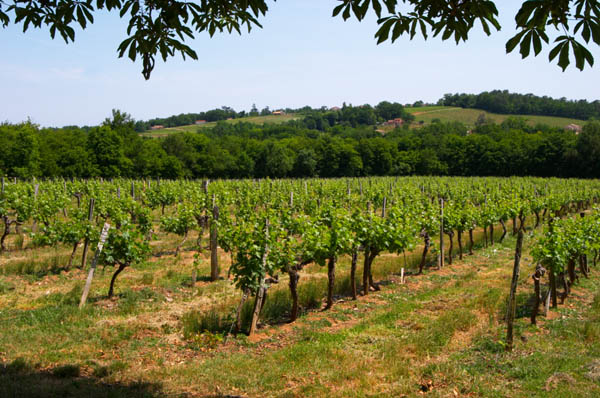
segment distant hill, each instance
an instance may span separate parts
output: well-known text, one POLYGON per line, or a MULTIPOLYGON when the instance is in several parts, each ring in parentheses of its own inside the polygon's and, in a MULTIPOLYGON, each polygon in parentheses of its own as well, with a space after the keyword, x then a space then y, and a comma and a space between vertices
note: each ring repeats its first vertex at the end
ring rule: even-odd
POLYGON ((558 127, 563 128, 571 124, 583 125, 587 122, 577 119, 548 116, 526 115, 518 115, 496 114, 477 109, 455 107, 439 106, 428 106, 424 107, 410 107, 405 110, 415 116, 414 126, 418 127, 421 124, 430 124, 433 120, 438 119, 443 122, 450 122, 455 121, 460 122, 468 126, 474 126, 479 116, 483 113, 486 118, 498 124, 502 123, 506 119, 510 117, 521 117, 527 120, 529 125, 544 124, 553 127, 558 127))
MULTIPOLYGON (((221 121, 223 122, 233 124, 244 122, 245 123, 250 123, 259 125, 268 124, 281 124, 293 120, 300 119, 302 116, 295 114, 284 114, 282 115, 253 116, 221 121)), ((198 129, 209 128, 216 126, 218 122, 210 122, 200 125, 190 125, 167 128, 146 131, 140 134, 141 136, 150 137, 162 137, 179 132, 197 132, 198 129)))
MULTIPOLYGON (((563 128, 571 124, 585 125, 586 121, 577 119, 549 116, 496 114, 478 109, 443 106, 424 106, 422 107, 406 107, 405 111, 415 116, 412 127, 417 128, 431 124, 436 119, 442 122, 460 122, 470 127, 474 126, 481 114, 485 115, 486 120, 499 124, 508 118, 520 117, 526 119, 529 125, 543 124, 552 127, 563 128)), ((279 124, 294 120, 302 119, 305 115, 294 113, 289 114, 245 117, 222 121, 226 123, 233 124, 244 122, 258 125, 269 124, 279 124)), ((214 127, 219 122, 209 122, 201 125, 189 125, 145 131, 139 135, 147 137, 164 137, 177 132, 196 132, 200 129, 214 127)), ((379 126, 378 128, 385 131, 394 130, 392 126, 379 126)))

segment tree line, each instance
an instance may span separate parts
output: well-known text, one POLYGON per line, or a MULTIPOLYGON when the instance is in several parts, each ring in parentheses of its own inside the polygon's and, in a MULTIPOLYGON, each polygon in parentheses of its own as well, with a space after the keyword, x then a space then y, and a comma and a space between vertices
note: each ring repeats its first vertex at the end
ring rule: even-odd
POLYGON ((88 129, 69 128, 59 129, 40 128, 30 123, 0 125, 0 175, 22 177, 92 177, 231 178, 330 177, 384 175, 528 176, 600 178, 600 122, 587 123, 580 134, 546 126, 529 127, 522 118, 509 118, 501 124, 482 123, 472 130, 459 122, 447 123, 436 122, 418 129, 398 128, 384 135, 367 125, 327 124, 318 129, 305 120, 295 120, 285 124, 260 126, 248 123, 232 124, 221 122, 211 129, 201 129, 197 132, 178 133, 162 138, 144 138, 135 131, 135 123, 118 112, 100 126, 88 129))
MULTIPOLYGON (((355 106, 345 104, 340 108, 335 107, 331 109, 325 106, 314 108, 307 106, 296 109, 289 108, 283 109, 284 112, 304 115, 307 120, 311 120, 310 125, 321 130, 325 124, 332 126, 339 123, 344 123, 355 126, 359 124, 374 125, 390 119, 401 118, 407 121, 414 121, 414 116, 406 112, 403 105, 395 102, 383 101, 375 106, 367 105, 355 106)), ((148 130, 153 126, 160 125, 168 128, 195 124, 199 119, 208 122, 213 122, 253 116, 266 116, 272 114, 272 110, 267 106, 259 111, 254 103, 249 112, 243 110, 238 112, 233 108, 226 106, 220 108, 198 113, 189 113, 174 115, 164 118, 155 118, 144 121, 136 121, 133 126, 137 132, 143 132, 148 130)), ((424 104, 421 100, 414 104, 424 104)))
POLYGON ((495 90, 490 92, 485 92, 478 94, 446 94, 443 98, 438 101, 438 105, 462 107, 463 108, 474 108, 483 110, 494 113, 507 114, 554 116, 587 120, 594 118, 600 118, 600 101, 589 102, 585 100, 567 100, 566 98, 556 99, 545 96, 541 97, 530 94, 523 94, 511 93, 508 91, 495 90))

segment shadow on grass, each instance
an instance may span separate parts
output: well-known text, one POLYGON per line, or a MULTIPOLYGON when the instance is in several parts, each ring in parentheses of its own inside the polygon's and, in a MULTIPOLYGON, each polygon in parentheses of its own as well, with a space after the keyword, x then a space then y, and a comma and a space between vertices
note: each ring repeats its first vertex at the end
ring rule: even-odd
POLYGON ((100 379, 93 377, 81 375, 79 365, 67 365, 45 370, 35 369, 24 361, 18 359, 10 363, 0 363, 0 396, 7 398, 36 398, 40 397, 49 398, 67 398, 71 397, 104 398, 165 398, 169 396, 162 389, 162 385, 154 383, 136 382, 130 384, 116 383, 110 384, 104 382, 100 379))

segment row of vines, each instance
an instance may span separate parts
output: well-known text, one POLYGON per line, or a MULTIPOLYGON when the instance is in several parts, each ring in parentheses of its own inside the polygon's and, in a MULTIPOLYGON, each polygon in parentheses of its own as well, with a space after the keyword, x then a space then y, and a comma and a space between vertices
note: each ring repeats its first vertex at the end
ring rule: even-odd
POLYGON ((107 294, 112 297, 117 276, 128 267, 144 261, 151 253, 151 242, 161 234, 177 234, 180 238, 174 250, 177 255, 190 236, 195 236, 194 248, 198 251, 211 250, 211 280, 228 276, 241 292, 243 302, 254 296, 254 314, 249 332, 254 330, 268 286, 279 281, 279 275, 289 275, 289 287, 293 302, 290 315, 292 321, 298 317, 298 286, 302 269, 313 262, 327 268, 328 282, 327 307, 334 305, 333 291, 338 261, 343 255, 351 258, 350 280, 353 298, 380 288, 371 273, 378 257, 384 253, 407 253, 422 244, 422 259, 416 272, 422 272, 430 255, 438 255, 438 266, 474 251, 474 231, 483 230, 486 245, 502 240, 519 229, 549 225, 548 231, 534 249, 534 257, 539 264, 538 277, 548 268, 555 301, 557 296, 556 287, 566 279, 566 292, 576 277, 572 270, 576 262, 586 274, 588 253, 597 261, 600 238, 598 217, 592 216, 575 219, 566 215, 591 209, 600 199, 600 181, 527 178, 456 178, 420 177, 382 178, 347 179, 206 181, 112 180, 62 180, 17 182, 3 179, 0 195, 0 252, 62 246, 72 250, 68 266, 86 267, 90 251, 98 251, 97 261, 116 268, 107 294), (10 246, 6 243, 11 234, 25 234, 30 238, 27 247, 10 246), (217 250, 227 252, 232 259, 226 272, 218 262, 217 250), (100 233, 105 223, 111 226, 106 240, 99 251, 100 233), (449 246, 445 248, 440 237, 446 235, 449 246), (74 257, 81 246, 83 250, 81 258, 74 257), (360 259, 362 275, 357 275, 360 259))

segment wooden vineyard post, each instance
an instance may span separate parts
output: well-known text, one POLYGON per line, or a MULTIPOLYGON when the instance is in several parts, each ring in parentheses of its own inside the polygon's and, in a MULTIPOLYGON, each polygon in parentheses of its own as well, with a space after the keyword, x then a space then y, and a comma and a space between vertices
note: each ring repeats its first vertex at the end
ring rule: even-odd
POLYGON ((442 197, 440 200, 440 245, 439 264, 438 262, 439 266, 440 269, 444 267, 444 241, 443 237, 444 231, 444 224, 443 220, 444 214, 444 200, 442 197))
POLYGON ((358 249, 359 248, 355 247, 352 252, 351 269, 350 279, 351 287, 351 291, 353 300, 357 300, 357 293, 356 276, 356 272, 358 257, 358 249))
POLYGON ((102 230, 99 241, 88 275, 84 289, 82 295, 79 306, 80 309, 85 305, 91 286, 92 281, 97 264, 98 259, 108 235, 108 232, 111 226, 107 223, 105 223, 102 230))
MULTIPOLYGON (((89 239, 90 238, 86 237, 84 243, 82 258, 81 268, 84 268, 87 262, 87 255, 89 247, 89 239)), ((91 223, 93 220, 94 207, 95 203, 95 199, 94 198, 90 198, 90 200, 88 212, 88 221, 91 223)))
POLYGON ((548 289, 546 296, 544 300, 544 316, 547 316, 550 306, 551 298, 551 289, 548 289))
MULTIPOLYGON (((370 284, 369 277, 370 271, 369 266, 370 248, 368 243, 364 247, 364 251, 363 274, 363 295, 366 296, 369 294, 370 284)), ((367 209, 369 224, 371 224, 371 215, 370 202, 367 202, 367 209)))
POLYGON ((383 199, 382 212, 382 213, 381 217, 384 218, 386 217, 386 211, 387 199, 385 196, 383 199))
POLYGON ((117 189, 116 194, 118 199, 122 198, 121 197, 121 192, 120 187, 117 187, 117 189))
MULTIPOLYGON (((251 323, 249 331, 249 337, 253 334, 256 329, 258 321, 262 307, 266 291, 265 280, 264 274, 261 278, 255 301, 251 323)), ((263 269, 266 269, 266 266, 269 249, 268 243, 269 237, 269 223, 268 218, 266 222, 265 233, 266 239, 265 248, 262 259, 262 263, 263 269)))
MULTIPOLYGON (((63 187, 63 191, 66 195, 68 193, 67 190, 66 181, 63 177, 62 182, 63 187)), ((65 218, 68 218, 67 208, 65 207, 63 207, 62 211, 65 218)))
POLYGON ((516 293, 519 276, 519 269, 522 249, 523 235, 523 231, 521 228, 518 232, 517 243, 515 253, 515 257, 512 280, 511 283, 510 294, 507 317, 507 336, 506 351, 512 351, 513 347, 513 324, 516 312, 516 293))
POLYGON ((195 287, 195 285, 197 281, 197 271, 198 271, 196 267, 195 266, 192 272, 192 276, 191 287, 195 287))
MULTIPOLYGON (((554 271, 554 267, 550 267, 549 272, 549 295, 551 302, 552 308, 558 308, 557 293, 557 286, 556 275, 554 271)), ((554 221, 552 217, 550 217, 549 224, 549 230, 551 234, 554 229, 554 221)))
MULTIPOLYGON (((34 203, 38 201, 37 200, 39 192, 39 184, 35 184, 34 187, 34 203)), ((32 227, 32 232, 37 232, 37 220, 34 219, 32 227)), ((35 180, 34 181, 35 183, 35 180)))
POLYGON ((135 200, 135 184, 133 180, 131 183, 131 190, 130 194, 132 199, 135 200))
POLYGON ((217 243, 218 239, 218 234, 217 223, 219 216, 219 210, 218 206, 214 205, 212 210, 213 215, 211 223, 210 239, 211 261, 211 281, 216 281, 219 277, 220 271, 218 261, 218 247, 217 243))
POLYGON ((537 325, 536 320, 539 309, 540 304, 542 301, 541 293, 540 280, 546 271, 539 263, 536 267, 535 273, 531 276, 534 282, 534 293, 535 295, 533 307, 532 309, 531 320, 532 325, 537 325))
POLYGON ((236 310, 236 315, 235 319, 232 323, 227 334, 224 339, 224 343, 225 341, 226 343, 228 338, 232 333, 235 326, 235 331, 236 335, 240 330, 241 326, 241 312, 243 308, 243 306, 247 298, 248 294, 247 290, 245 290, 242 294, 242 296, 239 304, 236 310))

